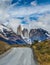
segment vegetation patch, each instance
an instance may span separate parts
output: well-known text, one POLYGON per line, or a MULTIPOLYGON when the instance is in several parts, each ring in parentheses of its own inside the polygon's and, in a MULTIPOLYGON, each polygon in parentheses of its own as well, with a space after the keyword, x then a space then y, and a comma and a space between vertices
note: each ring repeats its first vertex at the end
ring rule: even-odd
POLYGON ((33 45, 32 43, 32 48, 34 52, 36 57, 39 64, 40 65, 50 65, 50 40, 44 40, 46 41, 36 43, 35 41, 33 45))

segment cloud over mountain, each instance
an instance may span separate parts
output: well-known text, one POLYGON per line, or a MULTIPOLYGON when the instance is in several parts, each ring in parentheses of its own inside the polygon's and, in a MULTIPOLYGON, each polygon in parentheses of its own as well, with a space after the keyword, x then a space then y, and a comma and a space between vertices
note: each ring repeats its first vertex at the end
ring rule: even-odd
POLYGON ((10 26, 13 30, 15 30, 16 33, 16 27, 20 24, 24 27, 28 28, 29 27, 29 30, 30 28, 42 28, 48 30, 50 32, 50 4, 46 4, 46 5, 38 5, 36 1, 30 1, 31 4, 31 6, 18 6, 18 7, 16 6, 17 3, 11 4, 12 3, 12 0, 0 0, 0 4, 1 6, 0 6, 0 23, 3 23, 3 24, 10 26), (26 23, 23 24, 22 22, 25 21, 26 23), (4 10, 7 7, 7 9, 6 10, 4 10), (24 19, 20 19, 20 17, 24 19), (9 5, 12 5, 9 7, 9 5), (33 18, 31 19, 31 17, 33 18), (4 6, 4 7, 3 6, 4 6), (2 8, 3 7, 3 8, 2 8), (28 24, 27 24, 28 23, 28 24), (13 25, 14 24, 14 25, 13 25))

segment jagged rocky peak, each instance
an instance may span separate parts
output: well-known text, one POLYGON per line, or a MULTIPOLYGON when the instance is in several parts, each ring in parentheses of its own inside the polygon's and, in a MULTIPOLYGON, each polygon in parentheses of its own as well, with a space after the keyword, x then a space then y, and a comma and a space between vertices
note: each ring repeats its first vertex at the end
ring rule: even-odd
MULTIPOLYGON (((17 34, 13 32, 14 31, 10 29, 3 25, 0 26, 1 27, 0 30, 1 28, 0 33, 0 40, 5 42, 9 44, 26 44, 26 43, 21 36, 22 35, 17 35, 17 34)), ((19 30, 19 32, 20 32, 20 31, 19 30)))
POLYGON ((22 35, 22 28, 20 24, 17 28, 17 35, 22 35))
POLYGON ((50 39, 50 35, 49 35, 48 31, 45 30, 40 28, 36 29, 30 29, 30 33, 27 28, 23 28, 23 31, 21 26, 20 24, 17 28, 17 34, 13 32, 13 30, 12 29, 7 27, 2 24, 0 24, 0 40, 2 40, 8 42, 10 44, 17 44, 15 43, 20 44, 25 44, 28 40, 30 43, 29 39, 30 40, 32 41, 30 42, 34 42, 34 40, 42 41, 48 39, 50 39), (26 39, 27 41, 25 41, 26 39))
POLYGON ((22 31, 22 33, 24 37, 28 37, 29 35, 28 29, 24 28, 22 31))
POLYGON ((39 35, 47 33, 48 35, 48 31, 47 31, 43 29, 40 28, 36 29, 31 29, 29 34, 31 38, 32 35, 39 35))
POLYGON ((4 25, 2 24, 0 24, 0 31, 4 30, 5 28, 7 31, 11 31, 11 29, 10 29, 4 25))
POLYGON ((47 33, 49 32, 43 29, 39 28, 37 29, 31 29, 29 35, 30 39, 31 37, 32 42, 35 40, 42 41, 48 38, 49 33, 47 33))

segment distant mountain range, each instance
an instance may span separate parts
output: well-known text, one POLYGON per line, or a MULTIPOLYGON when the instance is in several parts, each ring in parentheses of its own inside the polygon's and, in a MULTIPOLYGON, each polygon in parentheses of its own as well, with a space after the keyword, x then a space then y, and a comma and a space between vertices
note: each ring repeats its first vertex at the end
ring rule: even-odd
POLYGON ((20 35, 16 35, 12 30, 3 25, 0 25, 0 40, 8 43, 9 44, 26 44, 26 43, 20 35))
MULTIPOLYGON (((18 27, 19 30, 18 30, 18 32, 21 32, 21 35, 19 35, 13 32, 13 30, 9 28, 7 28, 7 27, 1 24, 0 24, 0 41, 4 41, 4 42, 7 42, 8 44, 27 44, 27 43, 30 38, 31 42, 34 42, 35 40, 38 40, 38 41, 43 41, 47 39, 50 39, 50 36, 49 33, 47 31, 40 28, 39 29, 31 29, 30 32, 28 32, 28 29, 24 29, 22 31, 20 29, 21 29, 20 26, 18 27), (23 38, 24 37, 24 38, 23 38)), ((20 34, 20 33, 19 33, 20 34)))

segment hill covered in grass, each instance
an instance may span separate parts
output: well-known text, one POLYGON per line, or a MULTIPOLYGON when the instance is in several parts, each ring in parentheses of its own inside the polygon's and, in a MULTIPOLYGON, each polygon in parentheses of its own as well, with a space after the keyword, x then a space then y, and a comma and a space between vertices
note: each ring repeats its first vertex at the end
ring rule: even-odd
POLYGON ((14 47, 29 47, 31 45, 25 45, 15 44, 11 45, 3 41, 0 41, 0 55, 4 53, 10 49, 14 47))
POLYGON ((36 43, 35 41, 35 44, 32 45, 33 50, 35 54, 35 56, 39 64, 40 65, 50 65, 50 40, 44 40, 46 41, 36 43))
POLYGON ((10 45, 4 42, 5 41, 0 41, 0 55, 7 51, 13 47, 28 47, 32 48, 33 51, 36 59, 38 61, 39 65, 50 65, 50 40, 44 40, 46 41, 38 42, 37 41, 35 42, 31 45, 17 45, 19 44, 10 45))
POLYGON ((2 41, 0 41, 0 56, 2 54, 11 48, 12 47, 8 44, 2 41))

